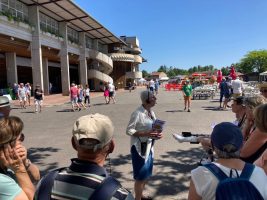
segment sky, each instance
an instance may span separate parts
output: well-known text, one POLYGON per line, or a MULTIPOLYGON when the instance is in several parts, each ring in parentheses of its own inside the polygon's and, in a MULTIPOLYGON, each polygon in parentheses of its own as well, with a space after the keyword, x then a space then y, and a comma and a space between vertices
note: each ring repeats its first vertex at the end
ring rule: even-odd
POLYGON ((184 69, 199 65, 204 66, 209 65, 213 65, 217 68, 225 67, 238 62, 250 51, 254 50, 267 49, 267 0, 74 0, 77 4, 116 36, 136 36, 139 40, 142 51, 141 55, 149 61, 140 65, 140 69, 150 72, 155 71, 162 65, 171 66, 184 69))

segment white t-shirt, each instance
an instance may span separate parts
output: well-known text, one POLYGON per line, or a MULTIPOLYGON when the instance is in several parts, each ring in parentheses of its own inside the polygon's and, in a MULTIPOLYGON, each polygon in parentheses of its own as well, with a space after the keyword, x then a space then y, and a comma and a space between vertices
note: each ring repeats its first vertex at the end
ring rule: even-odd
POLYGON ((233 80, 232 83, 233 93, 236 94, 241 94, 243 89, 243 82, 241 80, 237 79, 235 80, 233 80))
MULTIPOLYGON (((211 172, 206 168, 202 166, 200 166, 195 169, 191 171, 191 177, 196 189, 197 194, 203 198, 201 199, 210 200, 215 200, 215 194, 218 182, 218 180, 212 172, 211 172)), ((260 168, 256 166, 254 169, 252 174, 250 178, 250 182, 255 186, 260 193, 264 199, 267 199, 267 177, 263 170, 263 169, 260 168)), ((213 163, 217 166, 227 175, 229 176, 230 172, 231 169, 224 166, 218 163, 213 163)), ((238 169, 238 174, 240 175, 242 171, 238 169)), ((233 173, 233 177, 237 177, 235 173, 233 173)))
POLYGON ((90 90, 91 89, 87 88, 83 91, 85 91, 85 95, 88 96, 90 95, 90 90))
POLYGON ((109 84, 109 92, 114 92, 115 88, 116 87, 112 84, 109 84))

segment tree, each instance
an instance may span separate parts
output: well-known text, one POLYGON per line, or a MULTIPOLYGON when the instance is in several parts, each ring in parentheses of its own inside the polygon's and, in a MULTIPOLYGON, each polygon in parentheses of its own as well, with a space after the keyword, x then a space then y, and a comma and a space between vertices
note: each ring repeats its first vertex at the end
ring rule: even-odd
POLYGON ((158 68, 158 72, 162 72, 167 73, 168 71, 168 67, 165 65, 161 65, 159 69, 158 68))
POLYGON ((252 51, 245 55, 245 57, 241 59, 240 63, 239 63, 237 68, 243 73, 255 72, 259 72, 260 73, 266 71, 267 71, 267 50, 261 50, 255 51, 257 50, 253 51, 252 51))
POLYGON ((223 76, 228 76, 230 74, 229 67, 222 67, 221 70, 223 76))
POLYGON ((149 74, 146 70, 142 70, 142 73, 143 77, 148 77, 149 75, 149 74))

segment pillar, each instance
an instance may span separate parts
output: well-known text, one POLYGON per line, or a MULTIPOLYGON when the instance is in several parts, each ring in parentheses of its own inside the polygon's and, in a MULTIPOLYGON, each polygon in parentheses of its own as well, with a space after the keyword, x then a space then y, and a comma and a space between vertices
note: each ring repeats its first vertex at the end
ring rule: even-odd
POLYGON ((81 83, 84 87, 86 85, 88 81, 87 68, 87 62, 85 53, 86 49, 86 42, 85 33, 83 32, 79 34, 81 48, 80 51, 79 65, 79 69, 80 85, 81 83))
POLYGON ((7 76, 7 81, 8 85, 12 85, 11 86, 15 83, 18 83, 17 69, 16 58, 16 53, 14 52, 9 52, 5 54, 6 58, 6 62, 7 76))
POLYGON ((45 95, 49 95, 49 79, 48 64, 48 60, 47 58, 43 58, 42 60, 43 72, 43 79, 44 89, 44 93, 45 95))
POLYGON ((40 34, 40 26, 39 11, 39 7, 35 5, 29 7, 29 16, 31 16, 29 19, 31 24, 32 23, 35 27, 35 29, 33 33, 32 34, 31 55, 32 74, 33 78, 33 87, 35 88, 36 85, 39 84, 42 90, 43 88, 44 90, 43 83, 43 76, 42 57, 41 41, 40 34))

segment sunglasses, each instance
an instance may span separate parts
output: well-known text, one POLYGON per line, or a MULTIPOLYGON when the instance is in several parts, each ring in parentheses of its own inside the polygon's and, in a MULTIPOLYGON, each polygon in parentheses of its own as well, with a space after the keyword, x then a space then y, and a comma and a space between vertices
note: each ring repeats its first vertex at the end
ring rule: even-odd
POLYGON ((259 91, 262 93, 266 93, 267 91, 267 89, 263 89, 259 91))
POLYGON ((19 137, 16 138, 4 143, 0 144, 0 148, 4 147, 4 145, 9 144, 12 146, 14 146, 16 141, 19 140, 17 141, 23 142, 25 138, 25 136, 22 132, 19 136, 19 137))

